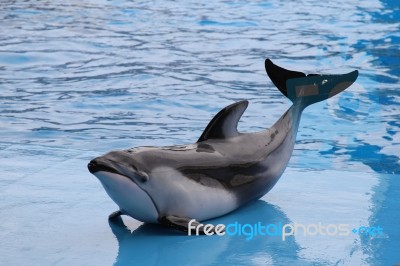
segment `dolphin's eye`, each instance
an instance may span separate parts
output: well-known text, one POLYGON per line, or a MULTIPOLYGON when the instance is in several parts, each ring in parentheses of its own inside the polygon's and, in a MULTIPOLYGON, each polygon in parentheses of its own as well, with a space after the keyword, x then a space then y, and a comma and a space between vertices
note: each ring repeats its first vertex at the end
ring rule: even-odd
POLYGON ((142 171, 138 171, 137 173, 138 175, 138 179, 141 180, 139 181, 143 183, 148 181, 149 179, 149 178, 148 174, 142 171))

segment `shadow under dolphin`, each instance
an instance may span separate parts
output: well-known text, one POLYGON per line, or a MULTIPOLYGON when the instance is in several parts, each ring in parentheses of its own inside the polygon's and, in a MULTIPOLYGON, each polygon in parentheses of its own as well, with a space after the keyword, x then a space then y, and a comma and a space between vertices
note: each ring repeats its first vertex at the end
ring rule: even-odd
MULTIPOLYGON (((266 265, 289 265, 298 264, 301 259, 298 255, 300 248, 293 237, 288 237, 284 242, 280 235, 272 236, 255 235, 251 240, 246 240, 246 236, 240 235, 187 236, 175 230, 155 224, 144 224, 131 232, 125 225, 119 216, 109 220, 109 224, 118 242, 119 250, 115 265, 156 265, 216 265, 220 264, 235 265, 266 265)), ((276 206, 259 199, 252 204, 246 205, 235 212, 216 219, 210 220, 213 224, 221 223, 226 225, 235 223, 252 225, 260 223, 264 225, 273 224, 287 224, 291 223, 287 216, 276 206)), ((302 265, 310 264, 305 261, 302 265)))

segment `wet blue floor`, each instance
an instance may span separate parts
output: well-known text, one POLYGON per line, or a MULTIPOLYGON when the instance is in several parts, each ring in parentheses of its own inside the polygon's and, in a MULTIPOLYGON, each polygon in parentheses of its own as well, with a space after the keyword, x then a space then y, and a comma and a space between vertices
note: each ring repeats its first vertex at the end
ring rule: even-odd
POLYGON ((400 10, 398 1, 304 1, 300 3, 229 1, 187 1, 169 3, 162 1, 53 1, 45 4, 34 1, 15 1, 0 6, 0 214, 0 265, 187 265, 393 265, 400 262, 400 160, 400 10), (271 126, 289 106, 289 101, 283 97, 266 76, 263 63, 268 56, 281 66, 306 72, 341 73, 356 69, 360 71, 359 79, 349 90, 325 102, 313 105, 304 112, 300 126, 297 143, 289 166, 274 189, 259 201, 212 222, 221 223, 347 224, 353 228, 380 226, 384 234, 375 237, 353 234, 346 236, 292 236, 283 241, 278 237, 258 236, 247 242, 244 237, 189 237, 124 217, 127 230, 119 219, 109 224, 107 216, 117 208, 94 177, 85 168, 89 160, 109 150, 144 145, 169 145, 194 142, 215 113, 234 101, 249 99, 250 105, 239 125, 240 131, 251 132, 271 126))

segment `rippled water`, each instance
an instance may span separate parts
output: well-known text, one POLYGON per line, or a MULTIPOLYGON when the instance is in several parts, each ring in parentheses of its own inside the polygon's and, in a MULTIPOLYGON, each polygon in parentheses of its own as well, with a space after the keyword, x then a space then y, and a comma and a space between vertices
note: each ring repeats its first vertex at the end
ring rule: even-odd
MULTIPOLYGON (((0 198, 2 259, 7 264, 123 264, 141 258, 150 250, 157 259, 147 262, 151 265, 192 261, 202 265, 215 265, 223 263, 324 265, 345 264, 389 265, 400 262, 398 251, 400 244, 399 212, 400 172, 399 152, 400 148, 400 25, 399 4, 396 0, 376 1, 312 1, 292 2, 270 1, 180 1, 18 1, 3 1, 0 5, 1 33, 0 38, 0 198), (309 73, 343 73, 355 69, 360 71, 358 82, 341 95, 307 109, 302 118, 297 143, 289 167, 276 187, 261 201, 224 220, 302 222, 342 222, 357 225, 381 225, 386 235, 380 238, 313 239, 297 237, 286 243, 260 239, 251 243, 240 240, 168 237, 154 228, 139 228, 128 241, 117 243, 105 217, 116 208, 95 179, 84 169, 88 160, 108 150, 143 145, 165 145, 195 142, 214 114, 226 105, 247 98, 251 103, 238 127, 245 132, 260 130, 271 125, 289 107, 289 103, 270 82, 264 71, 264 59, 268 57, 281 66, 309 73), (175 257, 174 248, 186 254, 175 257)), ((140 224, 133 221, 125 221, 135 228, 140 224)))

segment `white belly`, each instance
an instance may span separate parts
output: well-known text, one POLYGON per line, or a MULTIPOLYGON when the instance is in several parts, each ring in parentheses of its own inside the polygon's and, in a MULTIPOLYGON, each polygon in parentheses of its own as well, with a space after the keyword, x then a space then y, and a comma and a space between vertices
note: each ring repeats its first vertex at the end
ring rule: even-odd
POLYGON ((153 202, 146 192, 145 192, 140 188, 131 180, 127 177, 117 174, 103 171, 95 172, 95 175, 101 182, 103 186, 107 193, 116 204, 124 211, 129 215, 134 218, 141 221, 145 222, 156 223, 158 218, 158 213, 155 207, 153 202))
POLYGON ((237 208, 237 201, 235 196, 220 186, 216 182, 216 186, 206 186, 198 183, 184 176, 179 172, 173 169, 166 167, 160 167, 152 171, 151 176, 153 185, 147 189, 151 195, 161 215, 169 215, 182 216, 202 221, 220 216, 230 212, 237 208))

